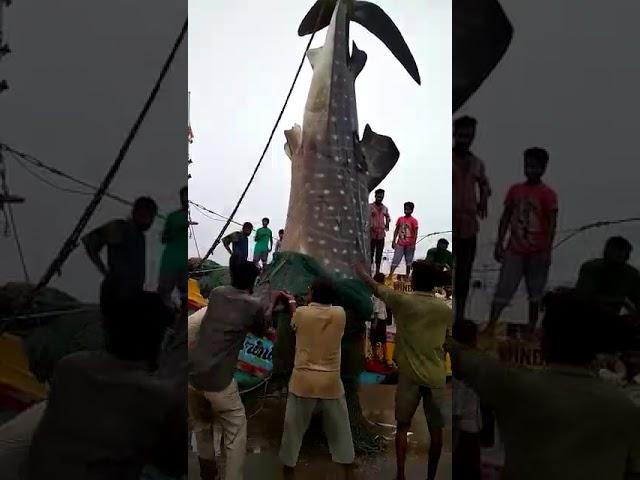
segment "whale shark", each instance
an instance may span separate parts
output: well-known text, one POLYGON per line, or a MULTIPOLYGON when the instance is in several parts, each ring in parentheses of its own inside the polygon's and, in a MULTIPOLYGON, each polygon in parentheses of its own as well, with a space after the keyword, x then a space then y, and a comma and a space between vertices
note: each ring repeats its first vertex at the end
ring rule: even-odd
POLYGON ((285 132, 285 151, 291 162, 291 188, 282 251, 309 255, 321 263, 327 272, 341 278, 351 278, 355 262, 369 262, 369 193, 379 185, 397 163, 400 153, 392 138, 377 133, 367 124, 360 139, 355 90, 355 81, 367 62, 367 54, 353 42, 349 50, 349 24, 353 21, 361 25, 383 42, 415 82, 420 84, 420 75, 413 56, 396 25, 381 8, 371 2, 347 0, 320 0, 315 3, 301 23, 297 33, 302 37, 328 27, 324 46, 307 51, 307 57, 314 71, 304 111, 303 126, 297 125, 285 132))

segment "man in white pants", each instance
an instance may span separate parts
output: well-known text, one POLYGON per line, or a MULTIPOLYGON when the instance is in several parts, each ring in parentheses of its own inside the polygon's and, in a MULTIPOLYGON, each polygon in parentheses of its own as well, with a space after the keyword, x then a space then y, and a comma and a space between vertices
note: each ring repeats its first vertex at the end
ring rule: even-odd
MULTIPOLYGON (((188 394, 189 408, 189 412, 193 434, 195 435, 197 453, 200 460, 200 466, 201 470, 210 470, 210 478, 215 478, 217 472, 217 468, 215 464, 215 457, 220 456, 220 449, 223 431, 220 422, 213 418, 210 407, 208 402, 202 402, 202 397, 195 392, 193 387, 189 386, 188 394)), ((188 317, 188 351, 191 352, 195 346, 197 342, 201 325, 207 310, 205 306, 188 317)), ((201 476, 204 478, 208 472, 202 472, 201 476)))
MULTIPOLYGON (((189 355, 189 404, 192 417, 199 420, 195 430, 200 432, 196 438, 199 443, 198 451, 202 478, 208 478, 205 472, 215 472, 213 447, 207 445, 214 437, 205 433, 214 415, 222 426, 226 458, 224 480, 243 480, 247 438, 247 421, 237 384, 234 379, 239 353, 247 333, 251 332, 258 336, 263 336, 267 317, 271 309, 265 307, 259 299, 251 294, 258 274, 256 265, 247 261, 233 263, 231 267, 231 286, 218 287, 212 291, 209 300, 210 306, 203 315, 198 337, 189 355)), ((274 301, 279 298, 279 293, 274 296, 274 301)))
POLYGON ((40 421, 45 410, 47 402, 43 401, 34 405, 19 415, 8 422, 0 426, 0 466, 0 480, 17 480, 21 477, 20 472, 27 457, 33 434, 40 421))

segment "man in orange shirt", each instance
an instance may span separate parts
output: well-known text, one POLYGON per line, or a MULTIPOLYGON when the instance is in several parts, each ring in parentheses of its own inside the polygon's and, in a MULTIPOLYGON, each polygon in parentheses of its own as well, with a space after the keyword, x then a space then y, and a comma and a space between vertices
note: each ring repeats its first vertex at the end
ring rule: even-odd
POLYGON ((390 217, 388 209, 383 203, 385 192, 382 188, 375 191, 375 202, 370 204, 370 226, 371 248, 371 263, 373 264, 375 259, 376 270, 376 274, 380 273, 382 259, 386 234, 389 230, 390 222, 390 217))
POLYGON ((468 295, 472 270, 476 252, 477 236, 479 225, 478 219, 486 219, 488 199, 491 193, 483 162, 470 151, 475 136, 477 121, 473 118, 466 116, 455 119, 453 128, 454 144, 453 150, 452 171, 453 189, 452 194, 453 206, 453 238, 455 315, 456 322, 463 319, 468 295))

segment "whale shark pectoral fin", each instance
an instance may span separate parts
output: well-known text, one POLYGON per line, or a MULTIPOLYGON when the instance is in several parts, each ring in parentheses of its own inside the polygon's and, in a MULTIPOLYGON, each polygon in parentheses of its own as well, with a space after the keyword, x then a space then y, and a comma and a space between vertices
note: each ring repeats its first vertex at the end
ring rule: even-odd
POLYGON ((378 6, 372 3, 365 1, 354 1, 351 19, 361 25, 383 42, 396 58, 403 66, 416 83, 421 84, 419 72, 413 56, 402 35, 396 25, 386 13, 378 6))
POLYGON ((317 59, 323 48, 324 47, 317 47, 319 48, 309 49, 306 54, 306 55, 312 67, 314 70, 317 62, 317 59))
POLYGON ((358 49, 355 42, 353 42, 352 54, 350 61, 351 69, 353 73, 355 79, 361 72, 365 65, 367 60, 367 56, 366 52, 358 49))
POLYGON ((373 131, 367 123, 364 132, 363 137, 360 143, 360 148, 366 162, 368 169, 368 188, 371 193, 385 178, 397 163, 400 154, 393 140, 389 137, 378 134, 373 131))
POLYGON ((506 52, 511 42, 513 35, 513 27, 497 0, 456 0, 453 4, 452 16, 453 22, 453 107, 454 113, 462 106, 481 85, 498 64, 506 52))
POLYGON ((317 0, 302 21, 298 29, 298 35, 303 36, 311 34, 317 31, 321 30, 329 25, 338 0, 317 0))
POLYGON ((293 161, 295 155, 301 146, 302 142, 302 130, 300 125, 296 124, 290 129, 285 131, 286 142, 284 147, 286 155, 293 161))
POLYGON ((285 142, 284 147, 285 153, 289 159, 293 161, 293 153, 292 153, 288 143, 285 142))

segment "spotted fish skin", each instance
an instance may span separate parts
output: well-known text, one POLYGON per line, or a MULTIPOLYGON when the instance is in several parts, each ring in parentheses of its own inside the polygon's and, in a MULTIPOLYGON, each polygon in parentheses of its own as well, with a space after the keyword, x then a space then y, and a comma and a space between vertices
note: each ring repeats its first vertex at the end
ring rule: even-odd
POLYGON ((355 76, 348 53, 348 30, 347 5, 340 0, 335 8, 324 46, 308 53, 314 70, 313 78, 305 109, 302 134, 297 145, 292 140, 292 177, 289 206, 282 250, 307 254, 319 261, 331 273, 343 276, 350 276, 354 262, 367 260, 369 253, 369 243, 365 235, 368 230, 368 206, 367 167, 357 153, 359 141, 355 94, 355 76))
POLYGON ((354 44, 349 52, 349 25, 352 20, 362 24, 384 42, 418 84, 420 80, 418 70, 412 55, 393 21, 378 7, 371 3, 348 0, 318 0, 300 26, 299 35, 310 34, 317 25, 318 16, 323 4, 332 8, 320 16, 320 28, 328 27, 324 46, 306 53, 314 71, 304 112, 303 128, 297 125, 284 133, 287 139, 285 150, 291 161, 292 172, 289 205, 282 250, 309 255, 321 263, 328 272, 338 277, 349 278, 353 276, 353 265, 357 262, 368 262, 370 248, 368 195, 393 168, 399 157, 399 152, 391 138, 374 133, 367 124, 360 140, 356 102, 355 80, 364 67, 368 56, 354 44))

